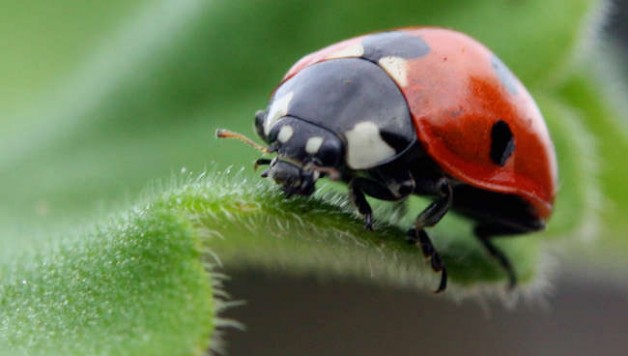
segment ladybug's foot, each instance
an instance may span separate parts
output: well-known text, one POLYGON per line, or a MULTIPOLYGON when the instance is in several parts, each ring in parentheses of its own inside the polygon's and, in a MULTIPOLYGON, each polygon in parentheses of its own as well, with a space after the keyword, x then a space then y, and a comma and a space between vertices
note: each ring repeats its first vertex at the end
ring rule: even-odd
POLYGON ((358 211, 364 218, 365 228, 372 231, 373 229, 373 216, 372 209, 367 200, 362 190, 352 181, 349 186, 350 190, 350 196, 352 201, 358 210, 358 211))
POLYGON ((441 272, 441 279, 438 288, 433 292, 439 293, 445 290, 447 286, 447 278, 448 280, 446 269, 444 263, 432 243, 426 232, 422 229, 420 230, 412 229, 408 231, 407 241, 420 247, 425 258, 429 260, 433 271, 437 272, 441 272))
POLYGON ((373 218, 372 213, 368 213, 364 215, 364 224, 366 229, 370 231, 373 231, 373 218))
POLYGON ((508 275, 509 279, 509 284, 508 282, 507 289, 508 291, 512 291, 516 289, 517 283, 517 278, 515 273, 513 272, 515 271, 509 271, 508 275))

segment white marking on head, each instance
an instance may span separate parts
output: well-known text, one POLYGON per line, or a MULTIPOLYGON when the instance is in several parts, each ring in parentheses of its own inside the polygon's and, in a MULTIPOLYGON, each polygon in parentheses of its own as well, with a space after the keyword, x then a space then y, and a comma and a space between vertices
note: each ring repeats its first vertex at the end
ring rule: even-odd
POLYGON ((278 140, 283 143, 287 142, 292 136, 294 132, 293 128, 292 127, 288 125, 283 125, 285 126, 282 126, 278 134, 278 140))
POLYGON ((275 122, 288 113, 289 104, 293 97, 294 92, 290 92, 279 98, 274 99, 267 116, 264 125, 264 134, 267 136, 275 122))
POLYGON ((305 150, 306 152, 313 155, 317 153, 319 150, 323 142, 323 138, 318 136, 316 136, 308 139, 306 143, 305 150))
POLYGON ((345 133, 347 141, 347 153, 346 160, 349 167, 353 169, 361 169, 372 168, 382 161, 394 156, 396 154, 395 150, 382 139, 379 129, 375 123, 367 121, 358 123, 350 130, 345 133))
POLYGON ((359 43, 357 43, 352 45, 335 52, 333 52, 327 56, 327 59, 348 58, 361 57, 364 53, 364 47, 359 43))
POLYGON ((389 57, 383 57, 379 60, 379 64, 395 81, 399 86, 404 87, 408 84, 407 81, 407 65, 406 60, 400 57, 395 57, 391 56, 389 57))

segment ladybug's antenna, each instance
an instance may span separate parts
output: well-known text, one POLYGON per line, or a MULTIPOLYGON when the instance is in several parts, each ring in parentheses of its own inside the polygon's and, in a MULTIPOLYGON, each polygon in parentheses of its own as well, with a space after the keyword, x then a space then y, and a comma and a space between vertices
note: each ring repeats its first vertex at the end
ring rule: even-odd
POLYGON ((271 150, 268 148, 258 144, 242 134, 238 133, 225 129, 216 129, 216 138, 233 138, 238 140, 246 144, 263 153, 271 153, 271 150))

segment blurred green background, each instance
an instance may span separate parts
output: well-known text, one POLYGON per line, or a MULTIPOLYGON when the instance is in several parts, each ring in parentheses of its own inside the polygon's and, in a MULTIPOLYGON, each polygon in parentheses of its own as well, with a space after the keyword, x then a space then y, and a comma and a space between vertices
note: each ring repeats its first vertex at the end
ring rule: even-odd
POLYGON ((2 180, 3 216, 25 219, 30 224, 36 219, 51 219, 91 211, 100 204, 109 204, 123 197, 132 198, 148 182, 169 176, 183 168, 199 171, 209 164, 247 166, 257 155, 246 147, 215 142, 212 137, 214 128, 224 126, 249 133, 254 111, 265 106, 269 92, 289 66, 303 54, 342 38, 373 30, 421 23, 455 27, 476 36, 493 48, 532 89, 543 90, 564 72, 574 47, 579 46, 583 18, 593 11, 595 2, 580 0, 563 9, 564 1, 482 2, 452 1, 436 6, 429 2, 399 1, 386 5, 382 2, 288 2, 281 5, 266 1, 187 1, 115 2, 97 5, 60 2, 54 5, 5 5, 3 13, 3 54, 1 70, 3 81, 0 105, 3 126, 0 153, 0 172, 2 180), (536 26, 530 28, 530 18, 535 18, 536 26), (495 29, 509 28, 507 35, 495 29), (513 10, 518 16, 504 17, 513 10))
MULTIPOLYGON (((616 75, 608 93, 594 86, 604 78, 591 63, 613 60, 626 70, 617 37, 601 46, 596 35, 608 7, 608 2, 555 0, 448 1, 437 4, 431 1, 247 1, 127 1, 89 2, 62 0, 54 2, 0 2, 0 256, 11 256, 22 250, 36 249, 38 243, 75 225, 97 220, 136 201, 151 184, 209 168, 245 167, 245 175, 256 177, 249 167, 258 154, 243 145, 214 141, 213 132, 218 126, 252 134, 253 112, 265 106, 269 94, 288 67, 304 54, 338 40, 369 31, 420 24, 454 27, 470 34, 490 46, 528 86, 541 105, 560 151, 562 194, 556 219, 556 232, 593 240, 593 225, 601 225, 601 242, 559 248, 568 266, 558 276, 569 276, 557 285, 559 297, 567 290, 591 300, 588 304, 549 298, 550 309, 558 310, 556 316, 570 320, 546 331, 553 336, 528 341, 560 345, 574 337, 560 329, 591 322, 591 327, 610 328, 606 335, 627 334, 628 325, 608 321, 628 311, 625 253, 628 222, 620 218, 627 210, 625 178, 625 115, 608 119, 627 94, 620 91, 622 75, 616 75), (606 297, 612 299, 599 319, 572 318, 606 297), (578 152, 595 156, 581 158, 578 152)), ((539 310, 517 317, 499 311, 489 319, 470 306, 455 307, 402 291, 388 291, 335 282, 332 289, 319 287, 309 281, 283 280, 235 269, 231 285, 236 298, 249 298, 251 306, 235 309, 233 317, 255 326, 248 332, 234 332, 226 337, 234 342, 234 355, 267 349, 269 355, 295 352, 302 345, 321 345, 316 336, 328 341, 330 329, 339 341, 325 344, 329 349, 309 348, 310 354, 359 352, 366 355, 377 336, 384 336, 386 350, 399 353, 412 349, 413 334, 398 330, 416 330, 416 334, 445 343, 469 336, 457 325, 462 319, 470 329, 498 330, 504 325, 520 331, 500 335, 505 348, 486 349, 481 346, 494 341, 488 333, 476 336, 473 353, 507 351, 530 337, 530 326, 522 322, 539 310), (355 314, 365 319, 345 328, 336 328, 328 307, 330 293, 336 305, 354 305, 356 295, 373 294, 355 314), (372 312, 379 302, 404 310, 425 310, 413 320, 392 313, 372 312), (444 310, 460 316, 439 327, 429 328, 444 310), (300 308, 314 310, 312 320, 297 320, 300 308), (304 301, 285 309, 284 294, 304 301), (291 323, 272 320, 282 310, 291 323), (377 332, 377 325, 395 325, 395 316, 399 325, 377 332), (349 331, 345 340, 342 333, 351 328, 369 330, 362 333, 349 331), (286 330, 309 330, 294 336, 286 330), (271 347, 292 342, 293 348, 271 347), (266 285, 273 285, 272 293, 264 294, 266 285), (268 335, 289 335, 278 339, 268 335)), ((582 342, 603 341, 609 351, 628 348, 626 340, 586 338, 582 342)), ((604 28, 626 35, 625 12, 604 28)), ((519 349, 520 354, 530 354, 541 349, 519 349)), ((611 9, 622 9, 625 3, 615 2, 611 9)), ((373 345, 370 354, 384 352, 373 345)))

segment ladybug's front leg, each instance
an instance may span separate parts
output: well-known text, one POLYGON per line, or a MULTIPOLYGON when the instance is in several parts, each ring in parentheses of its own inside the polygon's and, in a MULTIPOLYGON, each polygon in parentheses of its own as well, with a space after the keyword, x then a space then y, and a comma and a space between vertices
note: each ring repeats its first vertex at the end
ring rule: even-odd
POLYGON ((436 250, 424 228, 433 226, 441 220, 443 216, 447 213, 452 203, 453 193, 452 186, 446 178, 441 178, 436 185, 436 193, 441 196, 434 201, 419 214, 415 221, 415 228, 408 231, 409 242, 414 244, 421 248, 425 257, 430 259, 432 269, 436 272, 441 272, 441 279, 438 289, 434 292, 438 293, 444 291, 447 285, 447 274, 445 266, 440 256, 436 250))
POLYGON ((349 192, 351 200, 358 210, 358 211, 364 218, 365 227, 369 230, 373 230, 373 224, 372 209, 365 196, 360 186, 361 185, 355 182, 360 178, 354 178, 349 184, 349 192))
POLYGON ((372 216, 372 210, 368 202, 365 197, 365 194, 381 200, 394 201, 398 201, 404 199, 411 194, 415 186, 414 179, 409 175, 400 179, 388 179, 385 185, 376 180, 360 177, 356 177, 351 180, 349 184, 350 197, 360 213, 365 219, 365 225, 367 229, 372 230, 373 219, 372 216))

